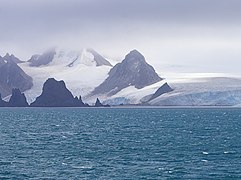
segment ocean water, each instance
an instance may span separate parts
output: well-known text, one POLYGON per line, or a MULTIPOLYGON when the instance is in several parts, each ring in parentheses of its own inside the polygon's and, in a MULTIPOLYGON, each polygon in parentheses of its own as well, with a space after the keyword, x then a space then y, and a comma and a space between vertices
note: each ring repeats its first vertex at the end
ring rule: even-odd
POLYGON ((86 108, 1 108, 0 113, 0 179, 121 179, 236 179, 241 179, 241 109, 184 109, 138 108, 108 108, 104 109, 86 108))

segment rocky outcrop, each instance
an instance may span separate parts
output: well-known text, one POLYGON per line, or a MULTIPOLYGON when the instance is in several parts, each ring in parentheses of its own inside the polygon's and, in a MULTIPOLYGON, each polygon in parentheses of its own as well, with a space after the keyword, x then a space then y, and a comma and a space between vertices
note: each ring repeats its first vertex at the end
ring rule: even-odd
POLYGON ((16 57, 12 54, 11 55, 8 53, 3 57, 3 61, 4 60, 8 62, 13 62, 17 64, 20 63, 21 63, 25 62, 16 57))
POLYGON ((157 90, 151 97, 149 100, 150 101, 166 93, 168 93, 174 90, 167 84, 169 83, 166 83, 164 84, 159 88, 157 90))
POLYGON ((97 97, 94 107, 110 107, 110 105, 103 105, 97 97))
POLYGON ((87 105, 82 102, 81 97, 79 98, 73 96, 71 92, 67 89, 65 84, 64 81, 58 81, 53 78, 50 78, 44 83, 42 93, 38 98, 37 96, 36 100, 31 104, 31 106, 36 107, 87 107, 87 105))
POLYGON ((108 78, 101 84, 97 87, 94 90, 91 94, 92 95, 102 94, 106 94, 110 96, 115 94, 125 88, 129 86, 133 86, 139 89, 143 88, 144 87, 155 83, 162 80, 155 71, 153 67, 148 64, 145 60, 144 56, 136 50, 132 50, 128 55, 127 54, 124 60, 116 65, 110 70, 108 78))
POLYGON ((29 66, 39 67, 40 66, 50 64, 48 63, 52 62, 53 59, 56 53, 55 49, 51 49, 45 52, 41 55, 37 54, 32 56, 30 60, 28 60, 29 64, 29 66))
POLYGON ((12 95, 8 103, 7 102, 7 106, 12 107, 26 107, 30 106, 28 104, 25 96, 24 93, 20 93, 22 92, 18 89, 13 89, 12 91, 12 95))
POLYGON ((29 89, 33 86, 32 78, 25 73, 16 63, 17 60, 11 55, 12 56, 7 56, 10 58, 4 58, 0 57, 0 92, 4 98, 5 97, 9 95, 10 95, 13 88, 17 88, 22 92, 29 89))

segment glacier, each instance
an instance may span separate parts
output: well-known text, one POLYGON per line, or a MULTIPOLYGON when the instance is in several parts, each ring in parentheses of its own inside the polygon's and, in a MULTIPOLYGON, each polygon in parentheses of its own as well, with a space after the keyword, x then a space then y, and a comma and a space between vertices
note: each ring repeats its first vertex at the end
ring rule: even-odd
POLYGON ((149 105, 160 106, 236 106, 240 104, 241 100, 241 78, 221 77, 211 77, 209 78, 195 78, 189 81, 169 83, 174 90, 174 91, 165 94, 154 99, 148 103, 149 105))
POLYGON ((22 63, 18 65, 29 75, 33 78, 33 87, 29 90, 25 91, 25 93, 28 103, 32 103, 36 97, 40 95, 42 91, 42 87, 45 81, 49 78, 54 78, 57 80, 64 80, 68 89, 70 89, 74 96, 85 96, 93 90, 97 86, 103 82, 107 77, 109 72, 113 65, 104 65, 98 66, 95 60, 95 56, 89 51, 87 49, 83 49, 79 51, 61 50, 57 50, 53 58, 50 63, 36 67, 30 66, 30 62, 22 63))
MULTIPOLYGON (((43 83, 49 78, 54 78, 57 80, 64 80, 68 89, 72 92, 74 96, 80 96, 81 94, 83 100, 91 105, 99 98, 104 104, 117 105, 135 105, 168 106, 232 106, 241 107, 241 80, 240 76, 236 76, 221 74, 188 74, 172 73, 171 75, 167 73, 162 73, 162 76, 168 78, 142 88, 137 88, 131 84, 112 95, 108 95, 107 93, 90 95, 91 92, 108 78, 109 74, 108 74, 114 65, 118 63, 117 61, 105 58, 101 56, 93 50, 86 48, 84 48, 79 51, 56 49, 52 60, 51 58, 47 64, 34 67, 28 62, 18 64, 25 72, 33 78, 33 87, 30 89, 24 92, 29 103, 33 102, 37 96, 41 95, 43 83), (151 97, 159 87, 166 83, 170 84, 173 91, 163 94, 149 101, 151 97)), ((34 56, 35 58, 40 56, 34 56)))

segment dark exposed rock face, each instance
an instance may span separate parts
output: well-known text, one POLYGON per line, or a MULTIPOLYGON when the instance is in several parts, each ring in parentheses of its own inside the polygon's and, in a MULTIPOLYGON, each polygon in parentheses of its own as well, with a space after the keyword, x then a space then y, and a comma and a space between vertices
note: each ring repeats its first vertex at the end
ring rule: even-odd
POLYGON ((97 107, 110 107, 110 105, 103 105, 98 98, 97 99, 94 106, 97 107))
POLYGON ((155 83, 161 80, 162 80, 155 71, 153 67, 148 64, 145 60, 144 56, 137 51, 138 50, 133 50, 127 55, 126 56, 124 60, 116 65, 110 70, 108 78, 101 84, 97 87, 95 89, 92 93, 92 95, 99 94, 104 94, 113 95, 125 88, 129 86, 134 86, 139 89, 143 88, 144 87, 155 83))
POLYGON ((38 97, 36 99, 31 105, 31 106, 36 107, 86 107, 87 105, 82 102, 81 97, 79 98, 73 96, 71 92, 67 89, 65 84, 64 81, 57 81, 53 78, 49 78, 44 84, 42 94, 38 97))
POLYGON ((7 105, 7 101, 6 103, 3 99, 2 101, 1 93, 0 96, 0 107, 6 107, 7 105))
POLYGON ((12 53, 11 56, 8 52, 3 58, 3 60, 7 61, 8 62, 13 62, 17 64, 19 63, 23 63, 25 61, 21 61, 19 58, 15 57, 12 53))
POLYGON ((26 98, 23 92, 22 94, 21 91, 18 89, 13 89, 12 91, 12 95, 7 106, 12 107, 27 107, 29 106, 26 100, 26 98))
POLYGON ((8 60, 4 59, 5 58, 0 57, 0 92, 2 95, 4 97, 11 94, 12 89, 14 88, 18 88, 22 92, 26 90, 31 88, 33 85, 32 78, 29 76, 16 64, 14 59, 13 56, 9 56, 8 60), (12 61, 11 59, 12 57, 12 61))
POLYGON ((96 62, 96 66, 103 66, 101 65, 111 66, 112 68, 112 66, 109 61, 108 61, 104 58, 98 53, 94 50, 92 49, 87 49, 87 51, 91 53, 94 57, 94 61, 96 62))
POLYGON ((34 54, 28 62, 30 63, 29 65, 31 66, 38 67, 40 66, 49 64, 53 60, 54 56, 56 53, 55 49, 50 49, 52 50, 47 51, 41 55, 36 54, 35 56, 34 54))
POLYGON ((159 88, 158 89, 151 97, 149 100, 150 101, 166 93, 173 91, 173 89, 166 83, 164 84, 159 88))

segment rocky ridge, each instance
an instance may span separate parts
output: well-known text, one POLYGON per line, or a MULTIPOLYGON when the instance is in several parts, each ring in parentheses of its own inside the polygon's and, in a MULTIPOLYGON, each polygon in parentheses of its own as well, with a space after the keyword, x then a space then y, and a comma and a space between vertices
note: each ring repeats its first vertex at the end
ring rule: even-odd
POLYGON ((97 87, 94 90, 91 94, 93 95, 100 94, 106 94, 109 96, 113 95, 125 88, 130 86, 134 86, 135 88, 140 89, 146 86, 153 84, 162 80, 162 78, 158 76, 153 67, 147 63, 144 57, 141 53, 136 50, 131 51, 128 55, 126 55, 124 60, 120 63, 116 64, 110 71, 108 74, 109 75, 107 79, 101 84, 97 87))

